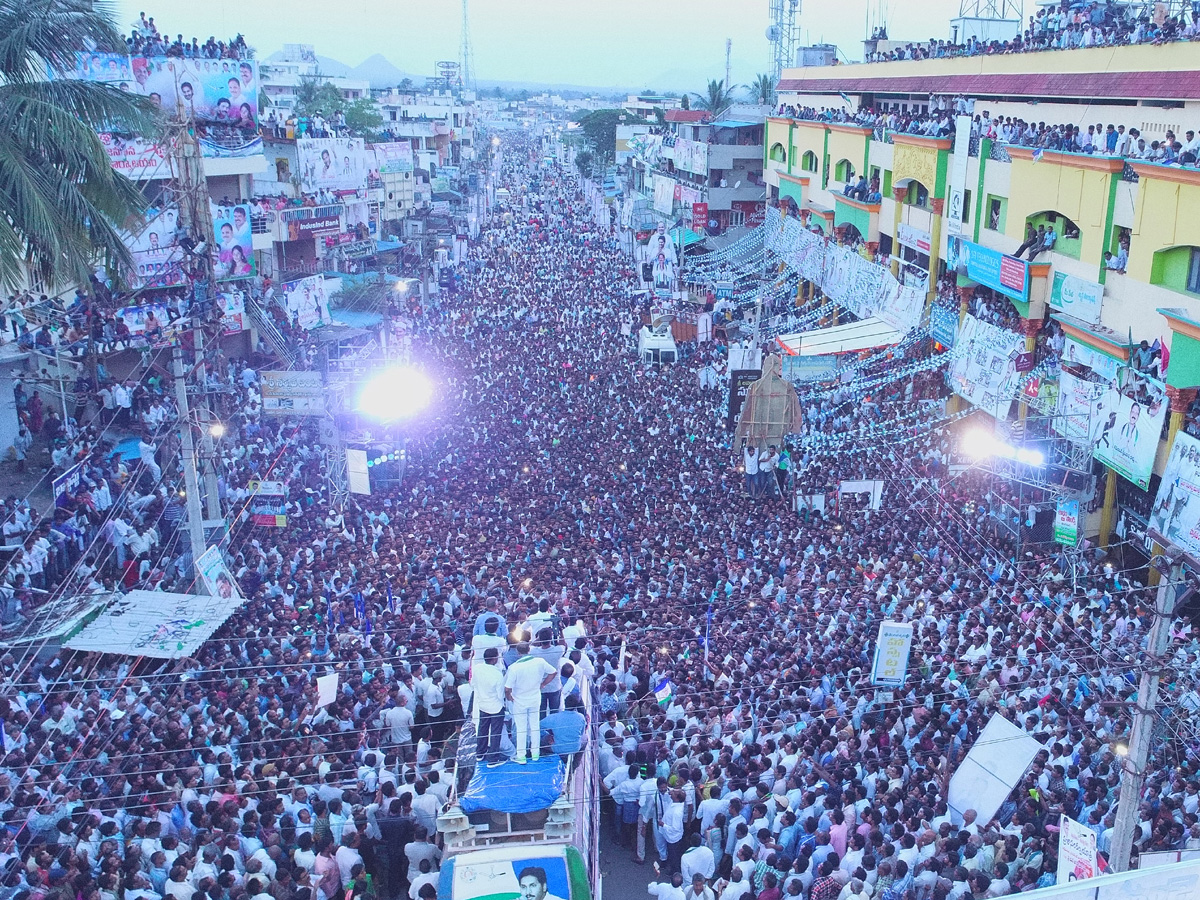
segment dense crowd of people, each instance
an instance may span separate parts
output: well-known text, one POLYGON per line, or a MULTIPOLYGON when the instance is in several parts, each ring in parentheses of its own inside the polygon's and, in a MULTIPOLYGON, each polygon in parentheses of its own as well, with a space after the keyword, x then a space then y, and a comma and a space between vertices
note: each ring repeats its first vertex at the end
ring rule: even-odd
MULTIPOLYGON (((1014 560, 1005 505, 1018 506, 1014 488, 976 471, 950 476, 955 434, 928 429, 949 395, 940 370, 905 368, 925 355, 916 344, 862 362, 858 377, 876 384, 865 396, 853 382, 801 390, 806 429, 776 490, 744 494, 722 392, 704 372, 723 369, 724 346, 705 342, 678 366, 643 367, 631 350, 637 274, 608 229, 591 224, 573 175, 542 162, 536 145, 506 136, 498 177, 512 195, 480 229, 451 295, 397 300, 389 323, 412 336, 414 356, 439 384, 440 401, 409 434, 405 482, 339 501, 315 423, 264 416, 255 362, 208 356, 203 378, 226 394, 225 434, 214 459, 231 536, 221 545, 246 603, 194 656, 170 663, 100 654, 3 655, 0 876, 11 900, 348 900, 362 896, 433 898, 440 859, 437 818, 453 787, 456 728, 473 710, 472 649, 492 645, 511 663, 529 650, 551 661, 545 709, 574 708, 581 692, 593 689, 608 844, 658 868, 651 894, 674 898, 981 900, 1054 883, 1060 811, 1094 829, 1102 853, 1111 849, 1122 740, 1152 601, 1107 559, 1042 553, 1014 560), (947 781, 991 716, 999 712, 1044 744, 1032 767, 993 818, 947 808, 947 781), (912 622, 916 636, 905 686, 885 693, 869 685, 874 633, 885 618, 912 622), (286 529, 258 528, 245 515, 250 482, 268 477, 288 484, 286 529), (882 479, 887 500, 881 508, 837 488, 846 479, 882 479), (339 672, 334 702, 318 707, 315 677, 339 672), (653 693, 666 680, 674 689, 660 704, 653 693)), ((131 465, 107 455, 107 418, 79 416, 86 471, 65 504, 41 516, 16 500, 6 505, 5 536, 26 549, 6 574, 18 620, 37 585, 68 591, 189 590, 193 579, 174 453, 153 444, 131 465)), ((1138 849, 1200 848, 1200 775, 1194 736, 1182 723, 1156 755, 1141 808, 1138 849)), ((1195 672, 1200 630, 1177 622, 1172 666, 1195 672)), ((498 749, 489 723, 481 761, 519 752, 503 720, 498 749)), ((169 395, 169 379, 151 367, 136 379, 169 395)))
POLYGON ((159 27, 153 16, 148 17, 143 10, 134 22, 129 37, 125 40, 130 56, 170 56, 182 58, 211 59, 251 59, 252 52, 240 33, 228 41, 218 41, 212 35, 202 44, 196 36, 187 41, 181 32, 172 40, 168 29, 159 27))
MULTIPOLYGON (((935 39, 876 51, 868 56, 867 62, 930 59, 1147 44, 1152 45, 1200 39, 1200 12, 1193 3, 1191 9, 1172 16, 1166 15, 1166 3, 1160 13, 1148 13, 1143 4, 1118 3, 1111 0, 1092 0, 1088 2, 1063 1, 1058 5, 1044 5, 1028 18, 1027 27, 1010 40, 981 40, 975 35, 960 43, 935 39)), ((877 31, 876 39, 887 41, 885 30, 881 37, 877 31)))
POLYGON ((1131 160, 1181 166, 1196 166, 1200 157, 1200 138, 1193 129, 1186 130, 1181 137, 1168 128, 1161 139, 1147 139, 1138 128, 1099 122, 1093 124, 1030 122, 1018 118, 995 115, 986 110, 976 114, 973 100, 931 96, 927 109, 906 111, 897 104, 856 109, 799 106, 781 103, 776 112, 799 120, 857 125, 874 129, 884 140, 890 134, 911 134, 930 137, 954 136, 956 115, 972 115, 971 135, 973 142, 982 137, 1004 144, 1064 152, 1116 156, 1131 160))

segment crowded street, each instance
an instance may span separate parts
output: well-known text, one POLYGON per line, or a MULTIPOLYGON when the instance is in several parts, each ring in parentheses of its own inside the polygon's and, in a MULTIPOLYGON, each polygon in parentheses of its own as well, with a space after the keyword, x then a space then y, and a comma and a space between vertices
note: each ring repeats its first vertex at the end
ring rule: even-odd
MULTIPOLYGON (((471 694, 469 649, 484 620, 498 616, 508 645, 551 630, 560 699, 591 685, 600 762, 603 864, 624 897, 636 885, 700 879, 716 897, 995 897, 1054 882, 1057 813, 1085 822, 1109 850, 1119 772, 1113 744, 1129 727, 1119 704, 1134 689, 1129 658, 1144 637, 1144 593, 1099 564, 1064 579, 1055 559, 1028 556, 1013 566, 1005 537, 968 505, 990 476, 977 472, 945 479, 949 437, 903 422, 901 400, 939 392, 926 373, 882 387, 878 404, 856 408, 835 394, 810 405, 811 429, 833 434, 896 419, 903 434, 888 447, 795 452, 783 493, 823 494, 847 476, 884 479, 890 499, 882 510, 846 502, 825 513, 797 515, 776 488, 747 494, 726 422, 724 391, 702 388, 701 369, 724 366, 722 345, 709 343, 678 366, 641 366, 620 323, 640 314, 632 265, 585 213, 576 176, 541 162, 534 143, 506 134, 498 177, 509 192, 471 244, 460 288, 393 311, 441 398, 412 431, 406 482, 337 506, 300 422, 260 416, 255 371, 229 364, 233 436, 221 476, 232 501, 252 478, 286 477, 297 490, 283 532, 237 526, 224 553, 247 601, 192 658, 169 662, 63 651, 50 658, 6 658, 4 810, 8 886, 43 895, 66 883, 85 894, 150 898, 337 897, 342 885, 396 897, 418 883, 454 773, 455 746, 471 694), (951 823, 946 783, 995 711, 1021 727, 1044 748, 992 819, 951 823), (870 643, 883 619, 912 622, 916 634, 904 689, 886 693, 870 686, 870 643), (315 677, 340 672, 337 698, 318 709, 315 677), (665 678, 674 690, 662 703, 654 693, 665 678)), ((89 580, 107 586, 120 566, 127 585, 186 590, 181 547, 151 479, 126 512, 133 535, 151 535, 131 571, 109 528, 84 548, 89 580)), ((1200 845, 1194 760, 1182 741, 1157 754, 1147 789, 1138 848, 1200 845)), ((1189 627, 1178 634, 1179 662, 1195 665, 1197 636, 1189 627)), ((86 485, 78 516, 96 496, 86 485)))

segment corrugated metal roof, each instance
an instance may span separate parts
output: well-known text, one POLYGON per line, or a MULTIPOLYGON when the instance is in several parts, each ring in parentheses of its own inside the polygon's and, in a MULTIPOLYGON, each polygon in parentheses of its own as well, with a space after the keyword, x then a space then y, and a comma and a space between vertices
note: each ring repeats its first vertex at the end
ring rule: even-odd
POLYGON ((1076 73, 969 74, 872 77, 855 77, 848 71, 846 77, 780 80, 779 90, 806 93, 918 93, 961 94, 973 96, 1068 97, 1188 100, 1200 99, 1200 71, 1150 71, 1091 73, 1084 75, 1076 73))

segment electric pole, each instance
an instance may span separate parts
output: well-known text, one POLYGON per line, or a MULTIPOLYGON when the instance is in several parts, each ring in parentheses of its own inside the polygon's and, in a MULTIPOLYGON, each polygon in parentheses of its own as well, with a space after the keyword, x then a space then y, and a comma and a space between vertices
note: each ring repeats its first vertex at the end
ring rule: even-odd
POLYGON ((186 378, 181 347, 177 343, 172 350, 176 398, 178 407, 182 453, 182 463, 185 485, 188 516, 188 526, 194 572, 198 560, 205 551, 206 546, 191 421, 189 413, 186 378))
POLYGON ((1177 547, 1169 547, 1161 558, 1169 562, 1169 569, 1157 590, 1153 622, 1149 634, 1146 660, 1140 678, 1128 749, 1123 761, 1119 798, 1110 853, 1110 866, 1116 873, 1127 871, 1140 815, 1140 808, 1144 786, 1162 671, 1178 594, 1177 587, 1183 576, 1182 555, 1177 547))

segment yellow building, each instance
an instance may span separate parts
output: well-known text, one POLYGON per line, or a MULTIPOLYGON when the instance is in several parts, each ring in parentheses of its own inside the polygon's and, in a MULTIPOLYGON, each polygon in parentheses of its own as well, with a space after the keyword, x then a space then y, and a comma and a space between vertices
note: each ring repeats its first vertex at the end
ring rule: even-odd
MULTIPOLYGON (((779 101, 785 113, 767 119, 764 172, 769 197, 810 225, 842 238, 857 237, 892 257, 893 263, 928 271, 931 295, 946 272, 945 259, 965 243, 1000 260, 1023 244, 1028 226, 1053 225, 1059 237, 1053 248, 1022 269, 1026 283, 1000 291, 1011 298, 1031 340, 1049 316, 1060 322, 1068 340, 1109 360, 1126 361, 1131 342, 1162 340, 1171 352, 1166 381, 1176 430, 1200 383, 1200 174, 1200 169, 1133 161, 1113 155, 1039 151, 961 132, 964 161, 957 157, 955 135, 933 138, 816 120, 805 109, 841 112, 864 108, 927 115, 933 97, 973 99, 973 116, 1047 123, 1135 129, 1150 143, 1172 133, 1183 144, 1187 130, 1200 131, 1200 52, 1194 43, 1174 44, 788 69, 779 82, 779 101), (843 190, 862 176, 878 187, 867 200, 847 198, 843 190), (1121 272, 1114 265, 1124 246, 1128 259, 1121 272)), ((973 291, 975 282, 957 273, 959 287, 973 291)), ((1167 449, 1165 440, 1155 470, 1162 471, 1167 449)))

